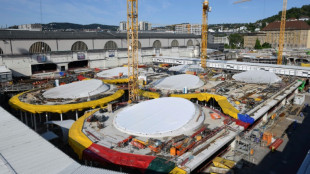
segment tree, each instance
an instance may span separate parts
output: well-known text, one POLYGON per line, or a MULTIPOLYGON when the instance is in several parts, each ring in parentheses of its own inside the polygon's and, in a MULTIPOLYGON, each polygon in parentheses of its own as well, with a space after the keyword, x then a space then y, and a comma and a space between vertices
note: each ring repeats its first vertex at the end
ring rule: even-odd
POLYGON ((260 40, 258 39, 256 39, 256 43, 255 44, 254 49, 262 49, 262 47, 260 43, 260 40))
POLYGON ((224 48, 227 49, 229 49, 230 48, 228 44, 224 44, 224 48))
POLYGON ((252 32, 254 32, 256 28, 256 25, 252 23, 250 23, 246 25, 247 29, 248 30, 252 32))
POLYGON ((266 27, 266 22, 262 22, 261 30, 262 29, 266 27))
POLYGON ((271 48, 271 44, 266 42, 265 42, 262 44, 262 48, 271 48))
POLYGON ((228 40, 229 38, 229 46, 233 49, 238 48, 242 48, 243 46, 243 36, 237 33, 235 33, 230 35, 229 34, 228 40))

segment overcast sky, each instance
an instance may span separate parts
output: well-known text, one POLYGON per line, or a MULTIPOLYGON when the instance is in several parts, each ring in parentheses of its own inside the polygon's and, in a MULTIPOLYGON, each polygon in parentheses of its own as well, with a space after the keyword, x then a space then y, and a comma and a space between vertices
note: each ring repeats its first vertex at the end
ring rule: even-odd
MULTIPOLYGON (((42 23, 59 22, 68 22, 82 24, 89 24, 94 23, 114 25, 119 25, 120 21, 126 20, 126 0, 42 0, 42 23)), ((190 23, 201 23, 202 17, 202 0, 139 0, 139 21, 148 21, 154 24, 167 24, 190 23)), ((234 0, 210 0, 210 5, 213 11, 209 13, 209 24, 234 23, 239 23, 254 22, 260 19, 271 16, 282 10, 282 6, 283 0, 253 0, 250 2, 246 2, 239 4, 233 4, 234 0)), ((0 0, 0 26, 7 26, 41 22, 40 11, 40 0, 0 0)), ((300 7, 306 4, 310 4, 310 0, 288 0, 288 9, 292 7, 300 7)))

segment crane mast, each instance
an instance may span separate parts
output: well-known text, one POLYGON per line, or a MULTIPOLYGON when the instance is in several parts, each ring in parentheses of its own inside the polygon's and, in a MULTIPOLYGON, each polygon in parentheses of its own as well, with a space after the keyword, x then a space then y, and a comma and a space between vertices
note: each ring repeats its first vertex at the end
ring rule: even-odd
POLYGON ((138 92, 139 88, 138 83, 138 0, 127 0, 127 36, 128 56, 128 80, 129 78, 128 87, 129 98, 128 102, 130 103, 138 100, 138 92))
POLYGON ((282 64, 283 49, 284 45, 284 38, 285 40, 284 35, 285 31, 286 17, 287 0, 283 0, 283 7, 281 19, 280 31, 279 40, 279 46, 278 55, 277 64, 282 64))
POLYGON ((201 49, 201 66, 202 68, 206 68, 207 51, 207 47, 208 27, 208 13, 210 9, 209 6, 209 2, 208 0, 204 0, 203 3, 202 27, 202 31, 201 36, 202 34, 202 41, 201 39, 202 44, 201 49))
POLYGON ((250 0, 238 0, 240 1, 236 1, 232 4, 244 3, 242 2, 252 1, 250 0))

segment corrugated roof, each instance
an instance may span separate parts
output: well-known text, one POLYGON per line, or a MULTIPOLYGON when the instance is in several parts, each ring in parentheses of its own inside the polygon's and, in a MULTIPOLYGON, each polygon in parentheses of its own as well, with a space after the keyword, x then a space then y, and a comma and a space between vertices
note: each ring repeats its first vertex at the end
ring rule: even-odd
POLYGON ((35 132, 26 126, 2 108, 0 106, 0 173, 12 173, 35 174, 41 174, 72 173, 72 174, 79 173, 119 173, 111 171, 102 169, 91 168, 86 166, 82 166, 69 157, 57 148, 44 139, 39 135, 35 132))
MULTIPOLYGON (((306 22, 302 21, 286 21, 285 29, 288 30, 310 30, 310 27, 306 22)), ((277 22, 273 22, 268 25, 264 28, 263 27, 262 31, 271 31, 280 30, 280 28, 281 22, 279 21, 275 21, 277 22)))
MULTIPOLYGON (((0 30, 0 39, 127 39, 127 33, 109 32, 63 32, 43 31, 39 31, 7 30, 0 30)), ((200 38, 200 35, 188 34, 166 33, 151 32, 147 33, 139 33, 139 38, 200 38)))

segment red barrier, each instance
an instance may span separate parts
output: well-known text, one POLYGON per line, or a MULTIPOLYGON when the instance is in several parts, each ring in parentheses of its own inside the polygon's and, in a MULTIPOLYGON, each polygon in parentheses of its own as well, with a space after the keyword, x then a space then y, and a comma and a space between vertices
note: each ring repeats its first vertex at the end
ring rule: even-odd
POLYGON ((250 126, 250 123, 246 123, 241 121, 242 120, 237 120, 235 121, 237 125, 244 127, 244 131, 245 130, 250 126))
POLYGON ((106 147, 93 143, 91 146, 83 151, 83 159, 85 160, 94 161, 98 162, 102 164, 111 163, 122 166, 130 167, 139 169, 143 172, 147 169, 151 162, 156 158, 155 156, 151 156, 135 154, 119 152, 115 150, 106 147))
POLYGON ((283 140, 281 139, 277 139, 273 142, 275 143, 273 143, 269 146, 270 150, 277 150, 277 149, 283 142, 283 140))

